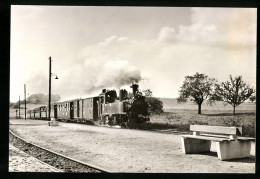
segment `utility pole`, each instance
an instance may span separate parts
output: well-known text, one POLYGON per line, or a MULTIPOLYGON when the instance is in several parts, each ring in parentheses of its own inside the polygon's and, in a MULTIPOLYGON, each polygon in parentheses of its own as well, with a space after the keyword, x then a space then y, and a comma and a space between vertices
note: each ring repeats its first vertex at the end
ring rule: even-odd
POLYGON ((26 84, 24 84, 24 89, 25 101, 25 121, 26 119, 26 84))
POLYGON ((50 122, 51 120, 50 116, 51 110, 51 74, 52 76, 51 71, 51 57, 49 57, 49 104, 48 105, 49 109, 48 118, 50 122))
POLYGON ((20 94, 19 96, 19 120, 20 118, 20 94))

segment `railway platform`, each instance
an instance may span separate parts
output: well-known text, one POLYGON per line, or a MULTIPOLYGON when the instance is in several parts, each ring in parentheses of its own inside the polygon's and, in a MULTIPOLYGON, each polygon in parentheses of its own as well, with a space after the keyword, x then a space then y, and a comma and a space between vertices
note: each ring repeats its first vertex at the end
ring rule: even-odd
POLYGON ((62 172, 62 171, 55 168, 29 155, 10 144, 9 145, 9 172, 62 172))
POLYGON ((212 144, 210 152, 206 154, 184 155, 182 150, 181 135, 174 133, 161 133, 153 131, 147 131, 127 129, 114 128, 80 124, 68 123, 60 122, 58 127, 52 127, 47 125, 47 121, 41 120, 20 120, 10 119, 10 130, 22 138, 30 142, 50 150, 85 163, 100 167, 109 171, 135 173, 255 173, 255 143, 252 144, 249 158, 239 159, 235 159, 231 161, 224 161, 218 160, 216 148, 215 144, 212 144))

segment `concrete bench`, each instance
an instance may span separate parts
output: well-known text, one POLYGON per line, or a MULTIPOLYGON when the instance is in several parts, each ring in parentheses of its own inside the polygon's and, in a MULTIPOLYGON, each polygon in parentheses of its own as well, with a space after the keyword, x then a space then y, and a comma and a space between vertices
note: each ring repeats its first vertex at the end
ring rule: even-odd
POLYGON ((58 126, 59 124, 59 122, 52 118, 51 121, 48 121, 48 126, 58 126))
POLYGON ((216 147, 218 158, 221 160, 226 160, 238 158, 244 158, 250 156, 251 145, 251 141, 255 140, 254 138, 246 137, 241 137, 237 135, 242 135, 242 127, 231 127, 215 126, 195 125, 191 125, 189 130, 193 132, 193 135, 182 135, 182 146, 184 154, 192 154, 206 152, 210 151, 211 141, 216 142, 216 147))

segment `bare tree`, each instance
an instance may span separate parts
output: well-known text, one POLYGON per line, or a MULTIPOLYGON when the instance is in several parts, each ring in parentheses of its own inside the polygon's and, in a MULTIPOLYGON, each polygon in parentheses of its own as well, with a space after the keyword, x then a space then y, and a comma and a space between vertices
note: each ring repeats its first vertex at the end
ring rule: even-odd
POLYGON ((188 97, 191 101, 194 101, 197 105, 198 103, 198 114, 201 114, 201 106, 204 101, 210 99, 211 95, 212 95, 214 90, 213 87, 216 81, 214 78, 210 78, 206 75, 204 74, 196 73, 195 75, 191 76, 185 76, 185 79, 182 86, 181 85, 181 90, 178 92, 180 93, 178 98, 177 99, 178 102, 186 102, 188 97))
POLYGON ((147 97, 152 97, 153 95, 152 96, 152 91, 150 89, 146 89, 144 92, 144 95, 147 97))
POLYGON ((247 84, 242 80, 242 76, 235 77, 234 80, 230 74, 230 78, 229 81, 223 82, 220 84, 216 84, 215 95, 217 97, 219 97, 219 99, 233 106, 233 115, 235 115, 235 108, 246 100, 251 97, 251 95, 255 92, 253 88, 247 84))

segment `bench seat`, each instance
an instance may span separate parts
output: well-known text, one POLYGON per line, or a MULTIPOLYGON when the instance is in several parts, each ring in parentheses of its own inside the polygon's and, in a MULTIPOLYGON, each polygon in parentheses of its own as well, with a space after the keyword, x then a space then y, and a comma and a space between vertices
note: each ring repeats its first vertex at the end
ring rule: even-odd
POLYGON ((234 140, 236 139, 232 139, 221 137, 206 136, 200 135, 202 136, 187 135, 182 135, 182 137, 186 138, 190 138, 203 140, 216 141, 229 141, 234 140))
MULTIPOLYGON (((210 136, 220 138, 225 138, 230 137, 225 135, 221 135, 207 134, 200 134, 200 136, 210 136)), ((245 137, 237 136, 237 138, 235 139, 240 140, 246 140, 255 141, 255 138, 249 137, 245 137)))
POLYGON ((216 143, 217 155, 220 160, 226 160, 238 158, 244 158, 250 156, 251 145, 251 141, 255 141, 255 138, 237 136, 242 134, 242 127, 232 127, 214 126, 194 125, 190 125, 190 131, 193 131, 193 135, 182 135, 182 146, 184 154, 192 154, 206 152, 210 151, 211 141, 216 143))

